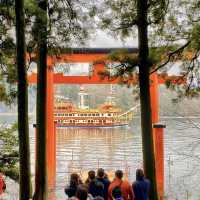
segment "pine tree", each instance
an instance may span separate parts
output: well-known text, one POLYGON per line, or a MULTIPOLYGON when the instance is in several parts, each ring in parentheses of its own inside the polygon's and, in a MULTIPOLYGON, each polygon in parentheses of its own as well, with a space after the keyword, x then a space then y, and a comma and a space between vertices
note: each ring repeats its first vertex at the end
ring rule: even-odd
POLYGON ((15 1, 16 24, 16 37, 17 45, 16 43, 17 57, 16 59, 17 63, 17 80, 18 88, 17 92, 18 100, 18 124, 19 146, 20 169, 19 184, 20 182, 19 199, 22 200, 27 200, 32 196, 31 192, 30 161, 30 157, 29 134, 28 111, 28 91, 26 63, 26 57, 25 52, 26 54, 25 41, 25 30, 24 7, 24 1, 22 0, 15 1))

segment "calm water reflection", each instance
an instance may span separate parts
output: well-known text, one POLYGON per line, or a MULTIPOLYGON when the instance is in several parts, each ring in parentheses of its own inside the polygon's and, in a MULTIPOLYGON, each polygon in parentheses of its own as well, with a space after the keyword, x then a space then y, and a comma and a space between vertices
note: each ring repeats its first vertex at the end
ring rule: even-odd
MULTIPOLYGON (((75 171, 82 173, 91 169, 96 169, 99 167, 103 167, 108 171, 120 168, 128 173, 129 178, 132 182, 134 178, 135 169, 142 166, 142 155, 140 123, 140 119, 135 119, 132 128, 98 129, 57 129, 57 175, 56 192, 57 200, 65 200, 64 187, 67 183, 70 172, 75 171)), ((180 119, 173 118, 169 119, 165 119, 164 123, 167 125, 164 134, 165 146, 165 192, 168 197, 168 200, 199 200, 200 198, 200 144, 200 129, 197 127, 200 123, 200 118, 194 119, 188 119, 184 118, 180 119)), ((8 198, 5 198, 6 200, 17 199, 18 185, 14 184, 11 182, 7 184, 8 186, 8 198)), ((31 124, 30 128, 31 134, 31 160, 32 172, 34 175, 34 152, 35 142, 34 131, 31 124)))
POLYGON ((92 129, 78 129, 80 128, 68 129, 61 128, 57 130, 57 189, 63 190, 63 186, 68 182, 69 173, 76 171, 84 176, 85 172, 91 169, 95 170, 99 167, 101 167, 108 171, 113 171, 117 169, 121 169, 125 171, 130 179, 133 179, 135 169, 142 166, 141 138, 139 134, 133 133, 130 128, 114 128, 92 129))

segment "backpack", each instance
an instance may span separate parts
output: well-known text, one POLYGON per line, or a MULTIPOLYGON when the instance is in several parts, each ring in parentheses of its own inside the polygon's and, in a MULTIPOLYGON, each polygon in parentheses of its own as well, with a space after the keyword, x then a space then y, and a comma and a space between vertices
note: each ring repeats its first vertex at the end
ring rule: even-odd
POLYGON ((121 183, 113 188, 112 192, 112 196, 116 199, 116 198, 120 198, 122 195, 121 186, 123 182, 122 180, 121 183))

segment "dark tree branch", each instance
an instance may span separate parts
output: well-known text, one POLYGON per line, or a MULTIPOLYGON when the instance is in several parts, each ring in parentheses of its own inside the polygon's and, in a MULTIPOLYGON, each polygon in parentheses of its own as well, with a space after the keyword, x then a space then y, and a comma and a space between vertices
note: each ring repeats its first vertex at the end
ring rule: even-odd
POLYGON ((136 25, 138 25, 138 20, 132 20, 132 22, 128 23, 121 23, 119 27, 113 29, 113 31, 127 29, 132 27, 136 25))
POLYGON ((150 72, 150 74, 154 73, 155 72, 163 67, 170 62, 173 56, 183 51, 191 42, 190 39, 188 42, 174 51, 169 53, 168 56, 167 60, 162 64, 160 65, 150 72))

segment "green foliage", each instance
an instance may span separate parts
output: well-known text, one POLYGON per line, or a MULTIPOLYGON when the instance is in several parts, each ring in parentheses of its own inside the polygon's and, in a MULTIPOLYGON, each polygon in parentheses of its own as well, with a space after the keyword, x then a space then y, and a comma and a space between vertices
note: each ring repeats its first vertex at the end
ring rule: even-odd
POLYGON ((199 38, 200 34, 200 23, 198 24, 196 24, 193 28, 191 34, 192 43, 191 44, 192 49, 193 49, 197 51, 199 51, 200 49, 200 36, 199 38))
POLYGON ((18 125, 14 124, 10 127, 5 127, 7 126, 1 127, 0 134, 0 143, 1 141, 0 149, 1 147, 0 156, 0 171, 1 171, 7 176, 16 181, 18 181, 19 175, 18 163, 19 159, 18 145, 17 126, 18 125))
MULTIPOLYGON (((107 29, 111 30, 112 33, 121 35, 122 38, 132 36, 135 31, 136 31, 135 26, 139 23, 140 23, 137 18, 137 1, 135 0, 124 0, 126 1, 118 0, 104 0, 101 6, 102 7, 101 11, 99 15, 102 20, 101 26, 103 29, 107 29)), ((148 15, 148 24, 160 24, 164 22, 164 21, 168 6, 168 1, 164 0, 153 0, 149 2, 148 15)))
POLYGON ((191 83, 193 82, 190 82, 192 80, 187 81, 189 82, 187 85, 180 84, 176 84, 180 81, 180 78, 177 78, 177 80, 170 81, 166 81, 165 84, 167 88, 171 90, 176 92, 177 96, 176 95, 176 100, 179 101, 185 99, 186 96, 188 99, 193 98, 199 98, 200 93, 198 92, 200 92, 200 88, 196 87, 193 87, 191 83))
POLYGON ((129 87, 130 87, 132 83, 129 80, 136 76, 137 72, 138 60, 137 56, 132 54, 125 49, 121 49, 114 51, 109 54, 105 63, 104 59, 103 61, 97 61, 97 63, 102 63, 106 66, 106 70, 104 71, 99 72, 99 76, 103 79, 106 77, 108 77, 110 79, 115 79, 120 77, 119 84, 125 84, 129 87))
MULTIPOLYGON (((184 78, 189 78, 189 74, 194 73, 197 78, 198 76, 199 66, 198 57, 200 54, 200 43, 199 39, 200 31, 200 19, 199 14, 200 2, 195 0, 187 1, 189 0, 181 0, 175 1, 169 0, 152 0, 148 2, 147 19, 149 42, 150 40, 149 65, 154 70, 159 69, 166 66, 167 62, 175 62, 180 59, 184 62, 183 69, 186 73, 184 78), (187 56, 188 50, 192 56, 187 56)), ((101 28, 108 30, 115 35, 119 35, 123 38, 134 35, 140 22, 138 20, 136 6, 137 1, 125 0, 126 1, 118 0, 104 0, 99 11, 99 16, 101 19, 101 28)), ((127 63, 122 63, 123 67, 127 63)), ((127 68, 128 72, 130 69, 128 66, 127 68)), ((186 93, 188 87, 186 85, 186 93)), ((120 75, 122 71, 118 74, 120 75)))
MULTIPOLYGON (((31 0, 25 0, 25 11, 26 33, 26 38, 27 52, 31 53, 36 52, 37 48, 37 35, 40 28, 35 20, 37 15, 42 16, 42 19, 48 18, 48 47, 49 53, 59 54, 63 48, 68 48, 73 43, 79 44, 83 44, 88 37, 88 30, 92 30, 91 21, 89 21, 93 18, 96 11, 96 7, 88 2, 87 4, 83 3, 79 1, 61 1, 53 0, 48 2, 48 17, 39 9, 37 5, 37 1, 31 0), (84 11, 79 7, 83 8, 84 6, 84 11)), ((0 8, 0 89, 0 101, 2 101, 9 105, 10 104, 15 102, 16 94, 16 88, 12 85, 16 83, 17 77, 16 69, 15 52, 16 48, 15 45, 15 37, 12 33, 15 25, 15 20, 14 1, 5 1, 8 3, 1 3, 0 8)))
POLYGON ((26 0, 24 1, 24 5, 25 13, 27 18, 34 16, 38 10, 37 6, 37 2, 33 0, 26 0))
POLYGON ((0 89, 1 87, 0 94, 0 101, 2 101, 6 103, 7 104, 14 102, 14 99, 16 95, 16 91, 12 84, 17 81, 16 80, 16 72, 14 63, 15 63, 14 59, 15 48, 14 39, 11 37, 9 32, 12 28, 14 24, 14 14, 13 1, 6 1, 6 3, 1 2, 0 9, 0 60, 0 89))

